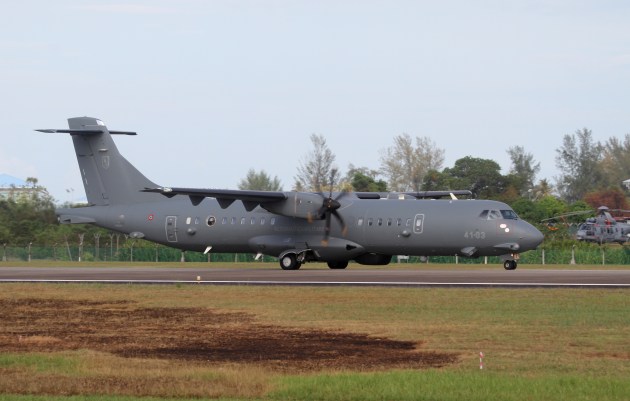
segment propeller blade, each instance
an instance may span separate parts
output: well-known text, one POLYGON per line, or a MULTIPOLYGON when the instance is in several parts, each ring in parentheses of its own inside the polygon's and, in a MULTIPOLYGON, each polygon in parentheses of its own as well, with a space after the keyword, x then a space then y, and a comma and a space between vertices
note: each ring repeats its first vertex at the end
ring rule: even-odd
POLYGON ((324 230, 324 237, 322 240, 322 245, 327 246, 329 241, 330 232, 331 218, 331 212, 326 212, 326 220, 324 230))
POLYGON ((337 210, 334 210, 332 213, 337 219, 341 225, 342 227, 342 236, 345 236, 347 233, 348 229, 343 219, 339 213, 338 214, 337 210))
POLYGON ((343 198, 349 194, 350 193, 346 190, 342 190, 337 196, 335 199, 336 201, 340 201, 343 198))

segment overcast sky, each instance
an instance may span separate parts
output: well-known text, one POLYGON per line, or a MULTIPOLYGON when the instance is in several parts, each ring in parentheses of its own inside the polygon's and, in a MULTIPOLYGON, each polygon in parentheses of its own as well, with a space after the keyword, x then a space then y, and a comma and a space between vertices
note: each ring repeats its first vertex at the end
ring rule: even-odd
POLYGON ((59 202, 85 196, 70 137, 66 134, 45 134, 32 131, 36 128, 66 128, 67 118, 84 115, 101 118, 110 129, 138 131, 138 137, 115 137, 120 151, 149 178, 161 185, 234 189, 251 167, 279 177, 286 191, 291 189, 299 162, 311 148, 310 134, 323 134, 336 157, 336 163, 344 173, 349 164, 377 169, 381 152, 393 144, 394 135, 429 136, 446 154, 444 167, 452 167, 457 159, 468 156, 497 160, 506 174, 510 166, 507 148, 521 144, 542 165, 538 179, 557 176, 555 156, 564 136, 584 127, 592 129, 596 141, 630 134, 630 1, 591 0, 497 1, 265 1, 211 0, 27 1, 4 1, 0 13, 0 171, 23 179, 34 175, 59 202))

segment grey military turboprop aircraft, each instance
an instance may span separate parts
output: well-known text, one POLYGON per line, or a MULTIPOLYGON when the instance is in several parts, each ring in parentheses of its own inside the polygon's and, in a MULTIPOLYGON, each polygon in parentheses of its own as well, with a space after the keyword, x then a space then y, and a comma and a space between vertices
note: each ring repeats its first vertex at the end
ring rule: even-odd
POLYGON ((519 253, 536 248, 543 241, 543 235, 535 227, 520 219, 508 205, 497 201, 456 199, 456 195, 469 194, 469 191, 433 191, 418 193, 336 193, 280 192, 162 187, 149 180, 120 154, 111 136, 115 134, 136 135, 132 132, 108 130, 102 120, 86 117, 68 118, 69 129, 42 129, 37 131, 67 133, 72 137, 89 206, 78 208, 63 208, 56 211, 61 224, 88 223, 184 250, 204 252, 230 252, 263 254, 278 257, 282 269, 294 270, 309 261, 324 261, 332 269, 345 269, 350 261, 370 265, 387 265, 394 255, 458 255, 466 257, 502 256, 505 270, 516 269, 519 253))

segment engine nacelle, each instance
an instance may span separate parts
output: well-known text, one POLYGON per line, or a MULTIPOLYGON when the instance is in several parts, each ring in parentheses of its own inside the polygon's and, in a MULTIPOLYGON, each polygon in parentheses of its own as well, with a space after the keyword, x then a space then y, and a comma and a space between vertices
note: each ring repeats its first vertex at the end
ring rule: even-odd
POLYGON ((261 207, 272 213, 289 217, 293 217, 318 220, 324 217, 319 213, 326 198, 318 193, 312 193, 288 192, 290 193, 286 193, 288 199, 278 202, 267 203, 261 204, 261 207))

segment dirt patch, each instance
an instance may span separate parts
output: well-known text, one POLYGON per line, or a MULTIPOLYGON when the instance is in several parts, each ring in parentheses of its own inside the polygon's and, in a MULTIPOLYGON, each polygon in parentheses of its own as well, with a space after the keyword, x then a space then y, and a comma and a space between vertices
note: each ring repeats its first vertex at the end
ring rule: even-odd
POLYGON ((0 352, 44 352, 83 349, 90 349, 126 357, 172 359, 202 363, 243 363, 259 365, 282 371, 295 372, 331 369, 372 370, 396 368, 421 368, 442 366, 456 361, 457 355, 419 351, 417 343, 370 336, 366 334, 290 328, 260 324, 249 314, 219 312, 203 308, 142 308, 131 302, 104 302, 43 299, 20 299, 16 300, 0 300, 0 352))

